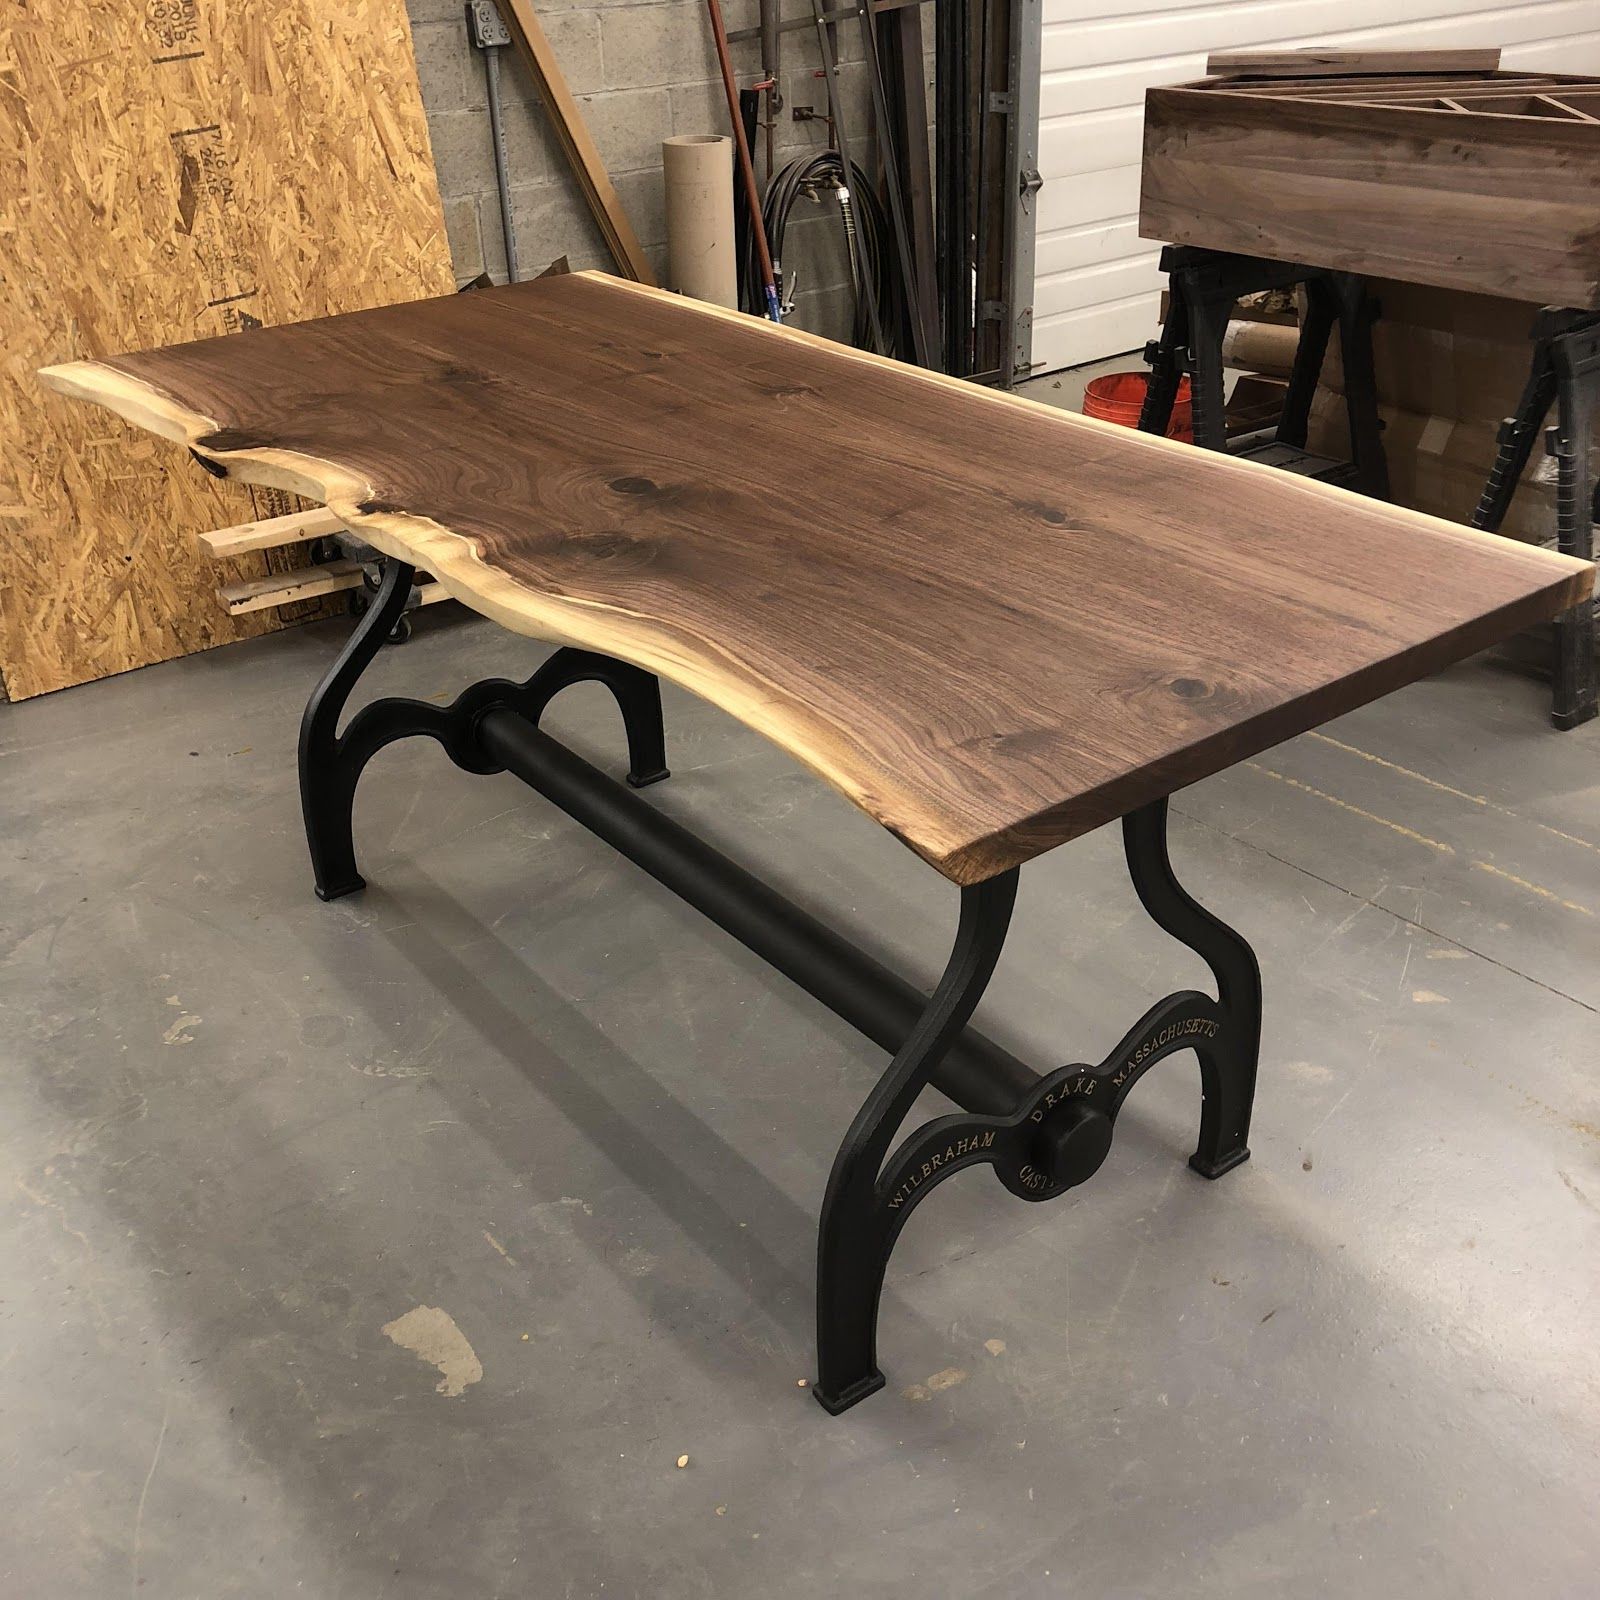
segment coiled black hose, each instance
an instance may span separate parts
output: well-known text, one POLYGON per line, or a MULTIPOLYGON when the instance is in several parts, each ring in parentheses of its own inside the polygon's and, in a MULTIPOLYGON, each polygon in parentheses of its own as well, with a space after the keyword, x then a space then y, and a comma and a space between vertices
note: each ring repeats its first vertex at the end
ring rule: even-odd
MULTIPOLYGON (((850 265, 854 303, 853 346, 909 359, 908 327, 893 234, 883 203, 869 177, 858 163, 851 162, 851 182, 845 186, 842 161, 836 151, 828 150, 795 159, 772 176, 763 201, 763 215, 771 254, 781 280, 786 278, 782 268, 786 227, 797 202, 827 191, 837 207, 850 265), (873 287, 882 338, 875 338, 866 296, 860 291, 863 276, 873 287)), ((752 248, 743 266, 740 303, 754 315, 765 315, 761 300, 761 276, 752 248)), ((780 287, 788 293, 787 280, 780 287)))

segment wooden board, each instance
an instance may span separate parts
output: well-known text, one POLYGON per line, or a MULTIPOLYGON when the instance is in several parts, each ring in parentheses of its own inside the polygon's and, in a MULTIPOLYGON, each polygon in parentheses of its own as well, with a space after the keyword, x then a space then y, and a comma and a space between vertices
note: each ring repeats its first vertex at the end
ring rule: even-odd
POLYGON ((308 542, 340 532, 345 525, 332 513, 320 507, 205 532, 197 536, 197 546, 214 560, 224 560, 254 552, 308 542))
POLYGON ((1589 566, 1247 463, 1076 416, 620 280, 581 274, 49 371, 46 382, 192 447, 236 475, 318 496, 374 546, 422 566, 454 594, 512 629, 629 659, 701 693, 794 753, 952 879, 978 881, 1564 608, 1593 588, 1589 566))
POLYGON ((1385 73, 1489 73, 1499 69, 1501 52, 1498 48, 1470 49, 1374 50, 1353 49, 1249 50, 1214 53, 1207 58, 1206 71, 1211 76, 1268 76, 1295 77, 1385 73))
MULTIPOLYGON (((243 614, 297 603, 306 599, 352 591, 363 586, 362 569, 352 561, 335 561, 316 566, 298 568, 266 577, 223 586, 218 597, 230 613, 243 614)), ((418 605, 426 605, 451 596, 432 581, 418 581, 418 605)))
MULTIPOLYGON (((0 284, 0 674, 17 699, 267 630, 276 616, 231 620, 214 600, 219 571, 193 548, 198 533, 293 507, 281 494, 248 495, 189 470, 127 429, 42 393, 32 376, 37 365, 446 291, 454 284, 402 0, 137 0, 34 0, 5 6, 0 22, 0 284)), ((267 561, 258 553, 220 577, 259 577, 267 561)))
POLYGON ((502 13, 517 53, 527 67, 543 99, 554 130, 587 205, 622 276, 651 285, 655 282, 653 271, 627 215, 531 0, 503 0, 502 13))
POLYGON ((1145 237, 1306 263, 1528 301, 1600 309, 1600 80, 1538 74, 1470 73, 1292 79, 1218 79, 1147 91, 1140 232, 1145 237))

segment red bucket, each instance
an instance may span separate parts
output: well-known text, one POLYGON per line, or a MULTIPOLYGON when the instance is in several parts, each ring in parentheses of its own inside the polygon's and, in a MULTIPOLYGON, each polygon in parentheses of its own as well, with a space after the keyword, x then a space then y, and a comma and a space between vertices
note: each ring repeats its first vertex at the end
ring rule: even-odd
MULTIPOLYGON (((1137 428, 1150 377, 1145 372, 1129 371, 1107 374, 1093 379, 1086 388, 1082 412, 1088 416, 1125 426, 1137 428)), ((1192 403, 1189 377, 1182 377, 1167 431, 1167 437, 1193 443, 1192 403)))

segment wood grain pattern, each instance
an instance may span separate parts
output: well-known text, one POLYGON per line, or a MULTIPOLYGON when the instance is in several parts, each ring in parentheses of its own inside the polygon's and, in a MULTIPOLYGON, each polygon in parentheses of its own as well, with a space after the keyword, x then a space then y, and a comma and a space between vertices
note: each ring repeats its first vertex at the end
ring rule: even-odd
MULTIPOLYGON (((36 0, 0 5, 0 587, 0 675, 18 699, 276 628, 277 616, 231 619, 214 601, 218 571, 192 548, 198 532, 292 509, 282 495, 242 490, 163 463, 147 439, 40 392, 32 373, 42 364, 448 291, 453 278, 403 0, 36 0)), ((256 552, 221 574, 224 579, 260 576, 270 559, 256 552)))
POLYGON ((1142 236, 1543 303, 1600 308, 1600 127, 1582 103, 1567 109, 1544 100, 1600 87, 1595 81, 1554 75, 1472 74, 1452 78, 1358 77, 1312 81, 1219 79, 1147 92, 1140 230, 1142 236))
POLYGON ((44 381, 197 449, 231 473, 314 495, 379 548, 418 564, 470 605, 514 630, 631 659, 706 696, 805 761, 950 878, 976 882, 1564 608, 1593 587, 1588 566, 1259 467, 1081 418, 616 279, 580 274, 48 371, 44 381))
POLYGON ((1213 76, 1239 75, 1292 77, 1384 73, 1492 72, 1499 68, 1501 52, 1498 48, 1415 50, 1312 49, 1292 50, 1243 50, 1212 53, 1207 59, 1206 72, 1213 76))
MULTIPOLYGON (((307 600, 356 590, 363 585, 361 567, 350 561, 336 561, 320 565, 290 569, 261 578, 223 586, 217 596, 230 614, 238 615, 298 604, 307 600)), ((417 588, 418 605, 426 605, 453 597, 439 585, 419 576, 417 588)))

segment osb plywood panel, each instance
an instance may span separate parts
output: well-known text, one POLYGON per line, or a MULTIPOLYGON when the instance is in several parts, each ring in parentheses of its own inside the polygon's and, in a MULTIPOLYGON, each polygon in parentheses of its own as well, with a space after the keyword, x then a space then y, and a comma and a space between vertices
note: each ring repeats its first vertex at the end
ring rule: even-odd
POLYGON ((214 596, 217 582, 262 573, 262 558, 222 567, 194 552, 195 533, 287 508, 173 463, 148 437, 43 391, 32 376, 39 365, 110 354, 450 291, 454 283, 402 0, 11 0, 0 8, 0 518, 0 670, 11 698, 21 698, 273 629, 275 615, 228 618, 214 596))

